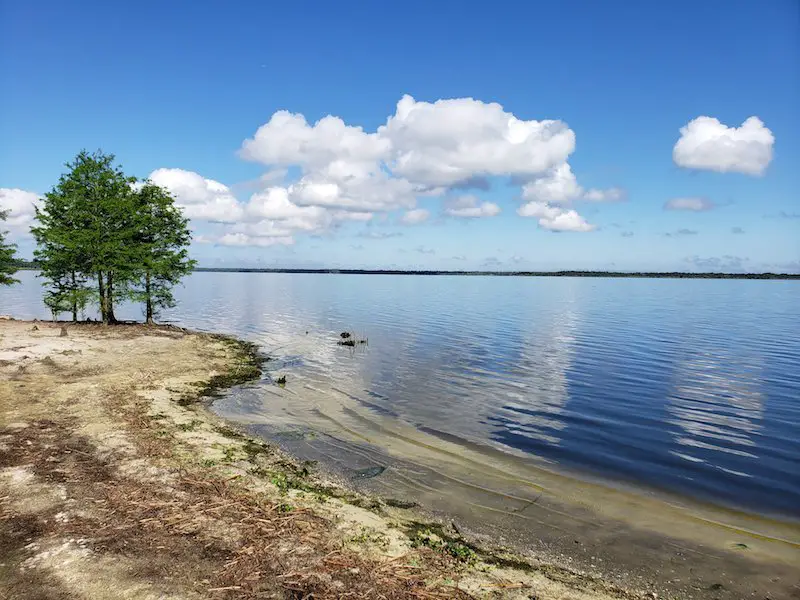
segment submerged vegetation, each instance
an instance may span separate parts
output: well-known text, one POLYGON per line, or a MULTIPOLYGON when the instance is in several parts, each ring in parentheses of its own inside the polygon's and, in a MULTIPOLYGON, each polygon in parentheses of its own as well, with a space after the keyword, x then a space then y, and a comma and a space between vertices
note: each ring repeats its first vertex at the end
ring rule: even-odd
POLYGON ((262 366, 270 358, 262 353, 256 344, 221 334, 198 334, 218 341, 226 345, 232 354, 227 370, 220 374, 213 375, 198 385, 192 393, 185 394, 177 401, 184 407, 205 399, 217 398, 226 390, 234 386, 259 379, 262 374, 262 366))
POLYGON ((345 331, 339 334, 339 339, 336 343, 341 346, 354 347, 357 345, 367 344, 368 342, 367 338, 362 337, 358 337, 354 332, 345 331))
POLYGON ((361 340, 350 339, 346 340, 340 340, 337 345, 343 346, 354 347, 354 346, 367 343, 367 340, 361 340))

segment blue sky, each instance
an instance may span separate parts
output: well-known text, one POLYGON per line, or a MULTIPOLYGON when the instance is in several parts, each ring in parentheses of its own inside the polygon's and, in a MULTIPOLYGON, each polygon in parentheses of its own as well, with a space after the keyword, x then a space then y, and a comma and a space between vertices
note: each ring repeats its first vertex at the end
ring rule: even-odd
POLYGON ((196 237, 193 252, 203 265, 436 268, 800 271, 800 6, 795 0, 714 0, 636 3, 627 1, 388 3, 194 3, 0 2, 0 202, 12 211, 7 227, 25 255, 30 255, 30 204, 55 183, 65 163, 83 148, 114 152, 127 172, 169 187, 191 217, 196 237), (340 119, 314 125, 329 114, 340 119))

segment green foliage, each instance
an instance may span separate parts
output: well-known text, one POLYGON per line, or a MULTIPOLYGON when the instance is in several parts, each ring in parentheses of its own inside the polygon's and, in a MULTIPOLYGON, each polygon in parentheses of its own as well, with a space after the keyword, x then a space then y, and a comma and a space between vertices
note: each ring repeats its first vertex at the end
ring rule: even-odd
POLYGON ((46 291, 43 299, 45 304, 50 310, 55 321, 59 313, 68 312, 72 312, 73 316, 73 320, 77 320, 78 313, 83 314, 89 304, 96 296, 94 290, 90 289, 78 284, 73 280, 67 279, 67 285, 64 284, 65 279, 55 278, 51 282, 51 288, 46 291))
POLYGON ((138 254, 139 267, 134 285, 133 297, 145 303, 146 321, 151 324, 159 309, 174 306, 174 300, 171 289, 182 277, 191 272, 196 263, 188 257, 187 248, 191 240, 188 221, 174 203, 174 199, 168 191, 147 181, 135 194, 136 226, 135 247, 138 254))
POLYGON ((90 279, 96 281, 98 302, 104 323, 115 322, 114 303, 117 296, 123 292, 135 269, 135 254, 132 242, 135 231, 135 213, 131 185, 135 180, 126 176, 114 162, 114 157, 98 151, 92 154, 82 151, 67 165, 68 171, 61 176, 58 183, 45 197, 42 208, 37 210, 38 225, 31 230, 37 242, 36 259, 42 263, 42 276, 49 280, 49 300, 51 309, 56 310, 70 304, 74 319, 77 319, 77 301, 90 298, 84 291, 88 289, 90 279))
POLYGON ((178 424, 176 427, 182 431, 190 432, 194 431, 203 424, 203 420, 193 419, 191 421, 183 423, 178 424))
POLYGON ((271 483, 277 487, 281 493, 285 493, 290 489, 294 487, 293 483, 286 474, 281 472, 277 472, 272 475, 270 479, 271 483))
POLYGON ((72 311, 73 320, 77 320, 79 298, 87 298, 86 278, 79 273, 80 263, 83 258, 74 242, 72 233, 79 225, 74 221, 78 216, 73 207, 76 201, 67 194, 65 190, 54 189, 45 196, 42 208, 36 208, 37 225, 31 228, 31 232, 36 240, 37 248, 34 254, 41 270, 40 276, 50 281, 45 292, 44 301, 55 317, 61 312, 72 311))
POLYGON ((419 529, 412 534, 411 539, 411 543, 412 547, 427 547, 447 555, 460 562, 468 564, 474 564, 477 560, 478 556, 474 549, 467 545, 455 539, 436 533, 429 529, 419 529))
POLYGON ((388 548, 390 541, 386 535, 372 527, 362 526, 357 534, 352 535, 345 539, 346 541, 357 544, 369 546, 378 546, 382 548, 388 548))
POLYGON ((35 258, 41 269, 41 276, 48 280, 45 302, 55 315, 65 311, 71 312, 74 320, 91 302, 98 305, 104 323, 115 323, 114 305, 123 297, 145 302, 148 323, 152 320, 158 308, 174 305, 171 287, 194 266, 186 250, 190 240, 188 224, 168 192, 148 182, 136 190, 136 179, 125 175, 113 156, 98 151, 90 154, 82 150, 70 164, 55 187, 45 195, 43 206, 37 209, 37 225, 31 229, 37 244, 35 258))
MULTIPOLYGON (((5 242, 5 238, 6 232, 0 231, 0 285, 9 285, 19 282, 13 276, 18 269, 15 257, 16 245, 5 242)), ((5 221, 7 216, 7 212, 0 210, 0 221, 5 221)))

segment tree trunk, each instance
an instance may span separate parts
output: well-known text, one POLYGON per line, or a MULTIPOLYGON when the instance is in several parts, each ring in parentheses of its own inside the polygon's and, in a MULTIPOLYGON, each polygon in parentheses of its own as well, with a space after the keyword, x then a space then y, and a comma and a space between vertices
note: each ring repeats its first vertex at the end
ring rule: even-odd
POLYGON ((113 284, 113 273, 108 271, 107 276, 106 296, 107 300, 106 302, 107 306, 106 310, 107 314, 108 323, 116 323, 117 321, 114 314, 114 307, 113 284))
POLYGON ((151 292, 151 278, 149 270, 145 275, 145 284, 146 306, 146 324, 151 325, 154 323, 153 314, 153 310, 151 292))
POLYGON ((98 284, 99 302, 102 322, 107 325, 108 323, 107 298, 104 284, 104 280, 102 271, 98 271, 98 284))
POLYGON ((76 279, 75 273, 73 270, 71 273, 71 280, 73 297, 72 298, 72 318, 73 322, 77 322, 77 314, 76 279))

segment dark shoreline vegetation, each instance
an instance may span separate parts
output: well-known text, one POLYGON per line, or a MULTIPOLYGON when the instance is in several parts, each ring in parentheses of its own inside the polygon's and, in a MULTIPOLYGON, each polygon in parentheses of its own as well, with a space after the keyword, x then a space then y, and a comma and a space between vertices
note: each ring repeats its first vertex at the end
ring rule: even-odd
POLYGON ((182 406, 189 406, 201 400, 206 400, 210 405, 215 400, 223 396, 236 386, 260 380, 264 372, 263 365, 271 360, 270 356, 264 353, 257 344, 225 334, 197 332, 170 325, 158 325, 158 329, 176 329, 219 341, 227 346, 233 355, 230 366, 225 372, 211 376, 208 380, 198 387, 194 393, 182 396, 177 402, 182 406))
POLYGON ((390 275, 482 276, 550 277, 594 277, 617 278, 676 278, 699 279, 800 279, 800 274, 776 273, 724 273, 706 272, 702 273, 684 272, 624 272, 602 271, 458 271, 436 270, 380 270, 358 269, 286 269, 280 268, 270 269, 224 268, 194 268, 195 272, 222 272, 267 273, 324 274, 390 275))
MULTIPOLYGON (((191 272, 252 273, 321 274, 376 275, 411 275, 434 276, 496 276, 519 277, 581 277, 614 278, 728 279, 800 280, 800 273, 775 273, 769 272, 751 273, 685 272, 658 272, 592 271, 479 271, 417 270, 344 269, 265 268, 229 268, 195 267, 191 272)), ((20 260, 16 262, 18 270, 40 270, 40 265, 35 261, 20 260)))

